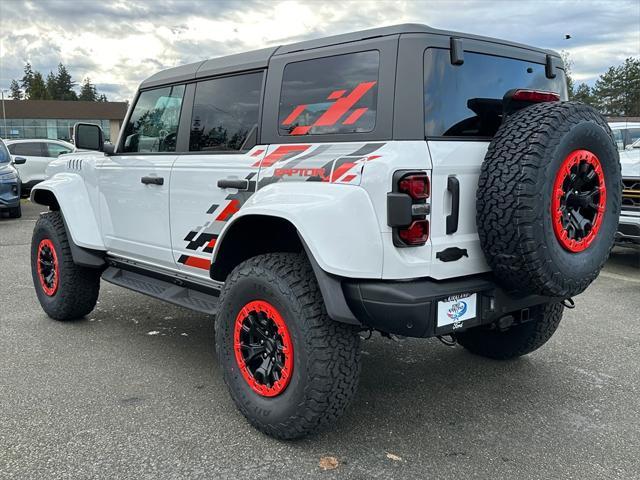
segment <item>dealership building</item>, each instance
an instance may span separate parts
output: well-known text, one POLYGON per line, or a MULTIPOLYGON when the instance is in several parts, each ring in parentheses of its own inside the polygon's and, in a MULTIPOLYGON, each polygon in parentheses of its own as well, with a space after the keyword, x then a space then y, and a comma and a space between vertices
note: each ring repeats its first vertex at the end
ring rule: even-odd
POLYGON ((37 100, 5 100, 0 107, 0 138, 8 139, 19 138, 46 138, 70 141, 72 134, 73 125, 78 122, 92 123, 100 125, 104 131, 105 139, 115 142, 119 132, 128 107, 127 102, 99 102, 77 101, 37 100))

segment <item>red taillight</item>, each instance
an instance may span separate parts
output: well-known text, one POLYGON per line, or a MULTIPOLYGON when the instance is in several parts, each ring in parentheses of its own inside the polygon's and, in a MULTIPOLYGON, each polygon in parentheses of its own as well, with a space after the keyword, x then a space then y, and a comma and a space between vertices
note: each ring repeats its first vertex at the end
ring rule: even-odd
POLYGON ((398 231, 398 235, 406 245, 416 246, 423 245, 427 242, 429 234, 429 224, 428 220, 414 220, 409 227, 400 229, 398 231))
POLYGON ((427 174, 413 174, 402 178, 399 182, 398 186, 400 191, 409 195, 415 200, 427 199, 429 195, 429 180, 427 174))
POLYGON ((560 95, 556 93, 544 91, 530 90, 518 89, 512 94, 512 99, 518 101, 522 101, 538 103, 560 101, 560 95))

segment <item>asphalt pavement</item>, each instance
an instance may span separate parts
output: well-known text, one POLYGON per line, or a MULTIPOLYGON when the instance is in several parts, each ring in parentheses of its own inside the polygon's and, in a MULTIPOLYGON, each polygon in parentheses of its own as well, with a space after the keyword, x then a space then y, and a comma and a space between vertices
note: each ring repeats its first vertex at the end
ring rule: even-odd
POLYGON ((460 347, 446 347, 436 340, 411 339, 393 342, 376 335, 365 343, 359 392, 346 415, 327 432, 296 442, 276 441, 251 428, 236 409, 228 395, 214 354, 213 318, 151 299, 103 282, 97 308, 86 319, 66 324, 48 319, 39 306, 30 276, 29 253, 31 233, 40 208, 25 202, 22 220, 0 219, 0 479, 26 479, 331 478, 631 479, 640 477, 640 252, 617 248, 597 281, 576 300, 576 309, 567 311, 558 331, 546 346, 526 357, 511 362, 496 362, 473 356, 460 347))

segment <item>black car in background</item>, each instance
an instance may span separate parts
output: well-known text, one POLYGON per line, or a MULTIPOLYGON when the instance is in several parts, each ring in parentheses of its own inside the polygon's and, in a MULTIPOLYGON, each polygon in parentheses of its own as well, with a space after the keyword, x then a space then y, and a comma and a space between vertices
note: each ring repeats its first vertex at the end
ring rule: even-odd
POLYGON ((14 163, 19 164, 25 163, 25 158, 17 157, 13 162, 5 143, 0 138, 0 215, 4 212, 8 212, 10 218, 17 218, 21 217, 20 195, 21 183, 19 175, 17 171, 13 166, 14 163))

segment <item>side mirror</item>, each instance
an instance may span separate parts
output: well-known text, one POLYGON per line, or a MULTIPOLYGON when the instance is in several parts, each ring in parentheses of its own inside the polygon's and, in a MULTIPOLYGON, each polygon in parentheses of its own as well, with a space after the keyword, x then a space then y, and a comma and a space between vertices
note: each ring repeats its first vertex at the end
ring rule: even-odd
POLYGON ((19 157, 14 157, 12 163, 16 165, 21 165, 26 163, 26 158, 17 156, 19 157))
POLYGON ((74 142, 77 149, 84 150, 103 151, 104 139, 102 130, 98 125, 86 123, 76 123, 74 126, 74 142))

